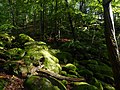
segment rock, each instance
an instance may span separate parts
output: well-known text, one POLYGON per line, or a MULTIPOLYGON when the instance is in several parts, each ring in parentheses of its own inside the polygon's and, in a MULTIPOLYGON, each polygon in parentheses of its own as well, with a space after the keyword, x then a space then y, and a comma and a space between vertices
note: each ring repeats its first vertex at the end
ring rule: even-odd
POLYGON ((30 77, 25 81, 24 85, 27 90, 60 90, 58 87, 53 85, 47 78, 41 77, 41 78, 37 76, 32 76, 30 77))
POLYGON ((63 67, 63 71, 64 69, 68 71, 69 70, 76 71, 77 67, 74 65, 70 63, 68 64, 67 65, 63 67))
POLYGON ((75 86, 71 89, 74 90, 100 90, 98 88, 85 82, 80 82, 78 83, 79 82, 75 83, 74 82, 75 86))

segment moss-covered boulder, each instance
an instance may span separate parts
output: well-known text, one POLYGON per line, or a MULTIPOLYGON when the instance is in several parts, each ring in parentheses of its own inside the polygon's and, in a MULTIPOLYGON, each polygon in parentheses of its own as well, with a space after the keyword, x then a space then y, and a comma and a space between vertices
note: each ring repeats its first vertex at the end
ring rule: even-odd
POLYGON ((77 70, 77 67, 74 65, 70 63, 67 63, 69 64, 65 64, 67 65, 63 67, 63 70, 68 70, 66 71, 70 70, 75 71, 77 70))
POLYGON ((85 82, 78 82, 76 83, 75 81, 74 86, 72 89, 73 90, 100 90, 98 88, 85 82))
POLYGON ((98 65, 100 63, 96 60, 80 60, 79 63, 83 65, 91 64, 98 65))
POLYGON ((56 58, 57 56, 60 61, 60 63, 62 63, 73 62, 73 59, 71 54, 67 52, 59 52, 56 54, 56 58))
POLYGON ((104 89, 102 90, 115 90, 115 89, 111 84, 107 84, 107 83, 101 81, 102 84, 104 89))
POLYGON ((30 77, 25 81, 24 86, 27 90, 64 90, 66 89, 61 89, 57 86, 52 84, 50 80, 46 78, 37 76, 32 76, 30 77))
POLYGON ((29 90, 43 90, 46 89, 44 90, 50 89, 51 90, 53 88, 51 83, 48 79, 44 78, 41 78, 37 76, 32 76, 30 77, 26 80, 24 85, 26 89, 27 88, 29 90))
POLYGON ((89 83, 92 85, 96 86, 99 90, 103 90, 103 86, 101 82, 95 78, 93 76, 90 81, 89 79, 89 83))
POLYGON ((48 47, 46 43, 41 41, 33 41, 35 42, 32 41, 30 42, 26 42, 24 45, 25 49, 31 49, 29 48, 34 49, 35 49, 35 48, 39 50, 42 49, 48 50, 48 47))
POLYGON ((0 46, 8 48, 10 48, 12 44, 12 41, 16 38, 13 36, 8 35, 10 34, 5 33, 1 33, 0 36, 0 46))
POLYGON ((87 69, 82 69, 77 72, 82 76, 88 77, 92 77, 93 76, 93 72, 87 69))
POLYGON ((29 36, 25 34, 19 34, 18 41, 19 43, 23 44, 27 42, 31 42, 36 40, 33 39, 29 36))
POLYGON ((6 56, 7 54, 10 58, 11 59, 15 60, 19 60, 25 55, 25 51, 20 48, 14 48, 10 49, 6 51, 6 56))
POLYGON ((56 73, 59 73, 61 70, 61 66, 59 64, 59 60, 52 54, 51 53, 48 46, 47 47, 46 43, 39 41, 41 42, 37 42, 33 41, 35 42, 28 42, 24 44, 24 49, 25 47, 26 54, 24 58, 25 62, 29 64, 32 63, 37 66, 42 66, 43 69, 47 69, 56 73))
POLYGON ((44 66, 41 68, 47 69, 56 73, 59 73, 61 71, 61 67, 58 62, 60 61, 55 57, 56 56, 51 55, 48 51, 43 49, 44 50, 37 50, 39 51, 35 50, 29 50, 26 55, 24 59, 25 59, 25 61, 27 64, 34 63, 34 66, 36 64, 38 66, 44 66))
POLYGON ((88 68, 92 71, 96 73, 97 72, 103 74, 105 74, 111 76, 113 75, 111 67, 109 67, 109 66, 105 64, 99 65, 92 64, 88 64, 88 68))

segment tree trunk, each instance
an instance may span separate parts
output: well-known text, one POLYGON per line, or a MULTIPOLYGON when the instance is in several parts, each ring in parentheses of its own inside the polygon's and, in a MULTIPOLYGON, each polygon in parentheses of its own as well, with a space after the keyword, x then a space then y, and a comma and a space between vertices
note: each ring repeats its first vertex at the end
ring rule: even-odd
POLYGON ((15 26, 15 19, 14 10, 12 4, 13 4, 11 0, 8 0, 8 3, 10 7, 10 11, 12 19, 11 22, 12 20, 12 25, 15 26))
POLYGON ((33 29, 32 36, 34 36, 36 31, 36 10, 34 10, 33 21, 33 29))
POLYGON ((108 49, 109 59, 112 65, 113 74, 115 82, 115 86, 116 90, 120 90, 120 63, 119 52, 117 43, 115 35, 115 31, 113 17, 111 3, 112 0, 103 0, 104 15, 105 30, 105 35, 107 47, 108 49))
POLYGON ((41 7, 44 9, 40 11, 40 34, 41 32, 40 36, 41 40, 45 41, 44 40, 44 31, 45 33, 44 28, 44 10, 45 6, 44 5, 44 1, 42 1, 41 6, 41 7))
MULTIPOLYGON (((68 17, 71 29, 72 33, 72 34, 74 41, 76 41, 75 30, 72 19, 70 12, 71 11, 68 11, 68 17)), ((69 10, 69 5, 68 4, 68 0, 65 0, 67 9, 69 10)))

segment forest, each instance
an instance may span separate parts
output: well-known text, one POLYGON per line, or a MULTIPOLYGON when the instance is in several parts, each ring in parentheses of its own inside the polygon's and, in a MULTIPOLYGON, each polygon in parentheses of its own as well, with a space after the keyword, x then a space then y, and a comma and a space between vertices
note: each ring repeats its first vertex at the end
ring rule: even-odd
POLYGON ((0 90, 120 90, 120 36, 120 0, 0 0, 0 90))

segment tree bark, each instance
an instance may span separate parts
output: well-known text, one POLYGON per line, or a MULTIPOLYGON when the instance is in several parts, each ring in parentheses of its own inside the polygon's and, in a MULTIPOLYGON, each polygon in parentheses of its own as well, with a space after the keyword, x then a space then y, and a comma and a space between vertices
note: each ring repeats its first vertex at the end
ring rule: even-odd
POLYGON ((60 80, 65 80, 75 82, 85 82, 86 81, 84 77, 75 78, 63 76, 59 74, 45 70, 41 69, 40 68, 37 72, 39 77, 40 76, 52 77, 56 78, 60 80))
POLYGON ((41 40, 45 41, 44 40, 44 35, 45 31, 44 22, 44 12, 45 6, 44 5, 44 1, 42 0, 41 5, 41 7, 44 9, 40 11, 40 34, 41 32, 40 36, 41 40))
POLYGON ((13 4, 11 0, 8 0, 8 3, 10 7, 10 11, 12 19, 11 22, 12 20, 12 25, 15 26, 15 19, 14 10, 12 4, 13 4))
MULTIPOLYGON (((72 34, 74 41, 76 41, 75 30, 72 19, 70 12, 71 11, 68 11, 68 17, 71 29, 72 33, 72 34)), ((69 10, 69 5, 68 4, 68 0, 65 0, 67 9, 69 10)))
POLYGON ((113 0, 103 0, 104 15, 105 30, 104 35, 105 33, 106 44, 108 49, 109 59, 112 65, 113 74, 115 83, 115 86, 116 90, 120 90, 120 63, 119 52, 117 43, 115 35, 115 32, 114 23, 112 11, 111 2, 113 0))

